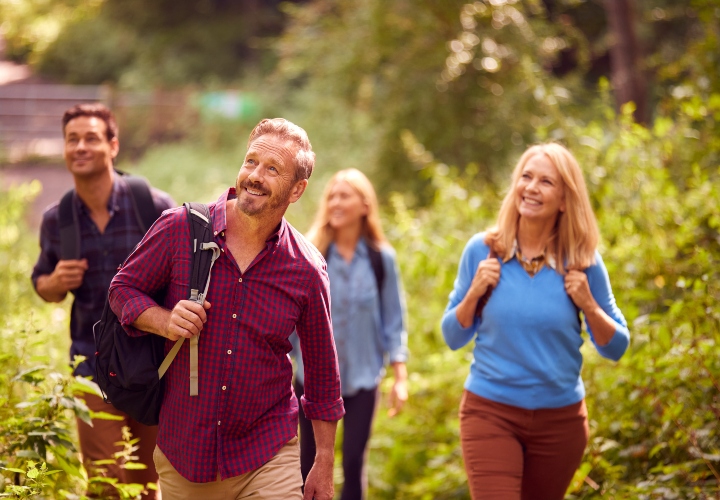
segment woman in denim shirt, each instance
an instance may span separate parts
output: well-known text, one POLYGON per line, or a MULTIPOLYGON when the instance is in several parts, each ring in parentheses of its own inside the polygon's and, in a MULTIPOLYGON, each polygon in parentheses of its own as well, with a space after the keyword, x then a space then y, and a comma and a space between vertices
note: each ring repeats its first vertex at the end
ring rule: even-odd
MULTIPOLYGON (((390 395, 390 415, 397 413, 407 398, 406 378, 407 338, 405 323, 405 306, 394 252, 385 239, 379 218, 377 198, 372 185, 363 173, 354 168, 336 172, 327 185, 308 238, 326 258, 331 290, 331 312, 346 413, 343 420, 343 461, 344 481, 341 500, 362 499, 368 487, 364 468, 379 384, 384 374, 385 363, 390 363, 393 368, 395 379, 390 395), (373 267, 371 252, 382 266, 384 276, 379 279, 373 267)), ((300 410, 301 475, 306 478, 315 457, 315 444, 311 424, 300 410)), ((303 363, 299 353, 297 336, 292 336, 297 364, 295 390, 299 399, 303 393, 303 363)))

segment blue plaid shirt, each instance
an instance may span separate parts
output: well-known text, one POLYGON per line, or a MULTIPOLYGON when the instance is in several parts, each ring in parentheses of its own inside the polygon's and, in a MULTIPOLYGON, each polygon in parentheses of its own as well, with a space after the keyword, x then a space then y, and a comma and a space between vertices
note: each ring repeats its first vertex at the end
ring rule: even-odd
MULTIPOLYGON (((74 294, 70 325, 71 342, 70 355, 71 360, 76 355, 83 355, 88 359, 76 369, 76 375, 95 376, 93 324, 101 317, 110 283, 118 268, 144 235, 138 225, 132 203, 130 189, 121 176, 115 174, 112 191, 108 204, 110 219, 104 233, 100 233, 90 216, 88 209, 76 194, 73 198, 74 208, 77 212, 80 227, 81 257, 88 260, 88 268, 84 275, 83 284, 77 289, 70 292, 74 294)), ((59 202, 52 205, 44 212, 40 232, 40 243, 41 251, 32 273, 32 280, 35 288, 39 277, 53 272, 60 258, 59 202)), ((161 211, 174 207, 175 203, 168 194, 153 188, 152 195, 155 206, 161 211)))

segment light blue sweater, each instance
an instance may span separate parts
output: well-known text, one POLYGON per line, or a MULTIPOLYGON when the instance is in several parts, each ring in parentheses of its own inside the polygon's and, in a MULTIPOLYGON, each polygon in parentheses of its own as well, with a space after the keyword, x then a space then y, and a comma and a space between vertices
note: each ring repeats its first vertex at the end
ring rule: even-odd
MULTIPOLYGON (((347 263, 332 244, 329 248, 328 273, 330 280, 332 323, 340 371, 342 393, 344 397, 354 396, 360 390, 369 390, 378 386, 384 374, 384 364, 395 362, 406 362, 408 357, 405 305, 394 249, 387 246, 382 247, 381 254, 384 271, 383 290, 379 293, 366 242, 360 239, 351 262, 347 263)), ((304 379, 304 369, 297 336, 293 334, 290 338, 293 345, 292 355, 297 361, 296 380, 302 384, 304 379)))
MULTIPOLYGON (((468 290, 479 263, 488 257, 489 249, 484 242, 484 232, 472 237, 463 251, 455 284, 442 320, 443 336, 452 350, 459 349, 475 338, 474 358, 465 385, 466 390, 482 397, 498 402, 526 409, 557 408, 576 403, 585 397, 585 388, 580 374, 582 363, 580 348, 583 342, 577 308, 564 290, 564 277, 546 265, 533 278, 526 272, 515 257, 502 265, 499 283, 492 293, 482 313, 482 318, 476 318, 470 327, 463 329, 456 318, 456 309, 468 290)), ((586 328, 595 347, 602 356, 617 361, 625 352, 629 343, 629 333, 626 321, 616 305, 606 269, 599 254, 595 252, 596 263, 585 270, 593 297, 604 311, 615 321, 616 330, 611 340, 606 346, 596 346, 590 327, 586 328)))

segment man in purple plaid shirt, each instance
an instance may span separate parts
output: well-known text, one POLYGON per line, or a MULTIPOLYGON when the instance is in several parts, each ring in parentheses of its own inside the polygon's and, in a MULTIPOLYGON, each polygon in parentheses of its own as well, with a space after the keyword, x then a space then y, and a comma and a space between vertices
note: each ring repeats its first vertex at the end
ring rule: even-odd
POLYGON ((247 153, 235 184, 210 205, 215 241, 222 251, 213 268, 210 287, 203 305, 187 300, 190 266, 190 247, 187 214, 182 208, 165 212, 118 272, 110 286, 110 304, 130 335, 158 334, 172 341, 199 336, 198 395, 190 396, 190 350, 186 341, 165 376, 166 383, 154 459, 159 474, 164 500, 246 498, 332 500, 335 429, 344 412, 330 315, 329 284, 325 263, 318 251, 283 218, 288 206, 303 195, 316 158, 304 129, 283 119, 262 120, 250 135, 247 153), (312 422, 318 447, 315 462, 302 491, 297 431, 299 406, 291 385, 292 367, 288 354, 292 348, 288 338, 296 329, 305 362, 305 394, 301 399, 304 413, 312 422), (166 291, 161 305, 152 299, 161 291, 166 291))

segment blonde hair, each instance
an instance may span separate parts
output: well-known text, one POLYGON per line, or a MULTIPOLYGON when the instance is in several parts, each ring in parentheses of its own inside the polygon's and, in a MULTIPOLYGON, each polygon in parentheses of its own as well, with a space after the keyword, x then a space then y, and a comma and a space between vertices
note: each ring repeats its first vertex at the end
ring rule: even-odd
POLYGON ((321 198, 319 207, 312 225, 306 236, 322 254, 326 254, 329 246, 334 240, 334 232, 329 223, 329 199, 331 191, 336 184, 343 181, 349 184, 360 196, 367 207, 367 215, 363 217, 361 235, 365 238, 366 242, 377 250, 387 241, 383 232, 379 214, 378 203, 376 193, 369 179, 359 170, 352 168, 339 171, 328 181, 321 198))
POLYGON ((517 206, 515 189, 521 177, 524 168, 531 158, 539 154, 545 155, 557 169, 564 183, 565 211, 558 213, 554 231, 548 243, 547 252, 555 257, 558 272, 565 275, 566 269, 584 269, 595 263, 595 252, 599 239, 599 232, 582 172, 575 158, 565 147, 556 143, 548 143, 530 147, 521 156, 513 172, 511 186, 502 203, 496 225, 487 231, 485 241, 505 262, 512 258, 511 252, 517 237, 517 232, 520 215, 517 206))

